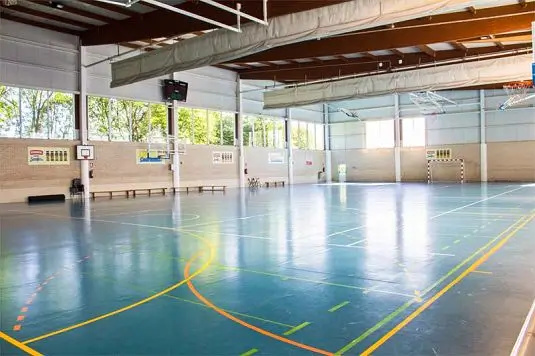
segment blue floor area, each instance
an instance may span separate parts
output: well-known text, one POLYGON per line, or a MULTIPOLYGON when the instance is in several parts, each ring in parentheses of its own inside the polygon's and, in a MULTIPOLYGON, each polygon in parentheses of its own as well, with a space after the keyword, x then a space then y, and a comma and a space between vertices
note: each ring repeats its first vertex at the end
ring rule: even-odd
MULTIPOLYGON (((354 355, 509 355, 535 296, 535 185, 479 184, 449 185, 402 184, 315 185, 184 195, 169 197, 99 200, 93 202, 37 205, 13 204, 0 205, 0 331, 38 352, 48 355, 273 355, 341 354, 354 355)), ((11 343, 0 339, 0 355, 20 355, 25 353, 11 343)))

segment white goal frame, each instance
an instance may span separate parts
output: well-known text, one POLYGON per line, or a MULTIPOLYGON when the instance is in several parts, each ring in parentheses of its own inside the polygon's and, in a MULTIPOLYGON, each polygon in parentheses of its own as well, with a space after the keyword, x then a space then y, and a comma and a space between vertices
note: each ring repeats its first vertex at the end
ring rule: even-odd
POLYGON ((427 162, 427 181, 429 185, 433 182, 432 177, 432 163, 458 163, 460 166, 460 184, 464 184, 465 180, 464 178, 465 166, 464 159, 428 159, 427 162))

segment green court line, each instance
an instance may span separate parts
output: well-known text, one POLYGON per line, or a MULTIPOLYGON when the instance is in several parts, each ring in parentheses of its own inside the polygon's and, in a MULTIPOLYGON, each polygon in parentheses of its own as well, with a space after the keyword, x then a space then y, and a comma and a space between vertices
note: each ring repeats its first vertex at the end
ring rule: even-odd
MULTIPOLYGON (((354 347, 380 328, 394 319, 412 305, 416 302, 416 298, 405 303, 384 318, 375 325, 367 330, 357 338, 353 340, 334 354, 336 355, 342 355, 354 347)), ((466 259, 455 267, 450 270, 447 274, 434 283, 421 293, 421 297, 423 297, 462 267, 468 263, 481 252, 486 249, 510 231, 521 224, 526 219, 528 215, 525 215, 511 225, 492 240, 479 249, 466 259)))
POLYGON ((254 348, 244 353, 240 354, 240 356, 250 356, 258 352, 259 350, 254 348))
POLYGON ((303 322, 303 323, 287 331, 282 335, 287 336, 288 336, 293 334, 298 331, 311 324, 310 322, 303 322))
POLYGON ((444 251, 449 249, 450 247, 451 246, 446 246, 441 249, 444 250, 444 251))
POLYGON ((350 303, 349 301, 345 301, 335 306, 328 310, 330 313, 331 311, 331 313, 336 311, 350 303))
MULTIPOLYGON (((237 315, 248 318, 280 326, 287 328, 292 328, 296 326, 287 324, 267 319, 260 317, 242 313, 231 310, 225 309, 220 309, 227 312, 231 314, 237 315)), ((165 294, 161 297, 166 297, 172 299, 199 306, 205 308, 210 308, 203 303, 197 302, 182 298, 169 294, 165 294)), ((140 288, 136 286, 129 284, 129 288, 142 292, 147 292, 146 289, 140 288)), ((112 281, 112 279, 104 276, 98 276, 99 279, 112 281)), ((153 290, 147 290, 152 293, 153 293, 153 290)), ((81 274, 87 274, 86 272, 81 274)))
POLYGON ((455 240, 454 243, 456 244, 458 244, 462 241, 460 240, 455 240))

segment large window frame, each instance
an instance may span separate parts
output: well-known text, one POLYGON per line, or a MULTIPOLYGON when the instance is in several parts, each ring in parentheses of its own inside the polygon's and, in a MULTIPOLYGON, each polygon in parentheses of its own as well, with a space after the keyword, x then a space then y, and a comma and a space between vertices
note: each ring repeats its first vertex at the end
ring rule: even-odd
POLYGON ((365 122, 366 131, 365 132, 366 149, 370 149, 393 148, 395 145, 394 122, 393 118, 386 120, 370 120, 365 122))
POLYGON ((75 113, 74 94, 68 92, 45 90, 30 88, 23 88, 0 85, 0 137, 61 140, 75 140, 75 113))
POLYGON ((402 147, 426 147, 426 117, 415 117, 413 118, 404 118, 401 120, 402 132, 402 147))

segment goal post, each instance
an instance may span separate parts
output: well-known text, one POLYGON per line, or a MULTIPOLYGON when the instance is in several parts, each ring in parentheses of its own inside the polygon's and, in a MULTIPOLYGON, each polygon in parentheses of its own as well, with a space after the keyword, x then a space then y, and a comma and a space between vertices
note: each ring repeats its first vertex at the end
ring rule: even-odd
POLYGON ((429 184, 437 181, 433 179, 433 170, 437 165, 444 166, 453 166, 457 171, 456 175, 457 181, 463 184, 465 180, 464 176, 465 174, 465 166, 464 159, 427 159, 427 179, 429 184))

